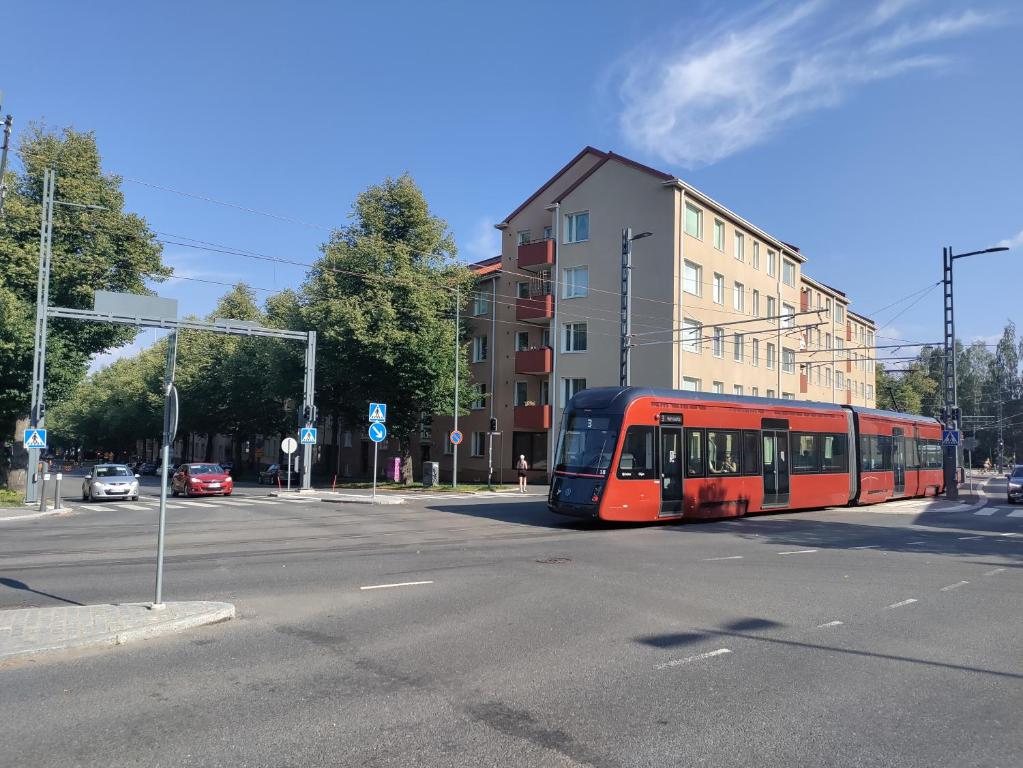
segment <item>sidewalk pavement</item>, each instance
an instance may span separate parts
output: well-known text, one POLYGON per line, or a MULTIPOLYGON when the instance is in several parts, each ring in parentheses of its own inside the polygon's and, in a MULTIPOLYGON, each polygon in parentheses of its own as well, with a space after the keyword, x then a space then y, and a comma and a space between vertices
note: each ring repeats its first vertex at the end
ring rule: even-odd
POLYGON ((61 509, 55 509, 48 504, 46 511, 40 512, 37 504, 18 506, 20 507, 6 507, 0 508, 0 522, 16 520, 26 520, 43 517, 69 513, 72 511, 65 501, 61 509))
POLYGON ((109 604, 0 610, 0 662, 34 657, 46 653, 97 646, 114 645, 175 633, 191 628, 228 620, 235 616, 235 606, 229 603, 204 601, 166 602, 163 609, 153 610, 151 603, 109 604))

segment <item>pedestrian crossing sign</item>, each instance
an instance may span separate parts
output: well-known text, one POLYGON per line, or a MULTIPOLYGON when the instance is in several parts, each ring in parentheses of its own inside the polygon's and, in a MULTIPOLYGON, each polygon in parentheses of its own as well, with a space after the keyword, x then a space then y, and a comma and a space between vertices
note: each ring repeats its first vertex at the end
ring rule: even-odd
POLYGON ((368 420, 371 422, 386 422, 386 415, 387 405, 384 403, 371 403, 369 405, 369 413, 368 420))
POLYGON ((45 449, 47 446, 47 430, 38 428, 25 429, 24 436, 24 446, 28 449, 45 449))
POLYGON ((305 427, 300 430, 300 443, 303 445, 315 445, 317 442, 317 428, 311 427, 305 427))
POLYGON ((958 447, 960 443, 960 434, 958 430, 942 430, 942 445, 946 447, 958 447))

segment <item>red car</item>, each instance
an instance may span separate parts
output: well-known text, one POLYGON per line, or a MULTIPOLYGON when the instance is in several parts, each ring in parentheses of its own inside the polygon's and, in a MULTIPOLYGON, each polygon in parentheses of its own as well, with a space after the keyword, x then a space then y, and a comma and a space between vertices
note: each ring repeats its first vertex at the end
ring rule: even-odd
POLYGON ((183 464, 178 467, 171 480, 171 490, 173 497, 182 494, 186 496, 219 495, 229 496, 233 491, 233 479, 220 465, 204 463, 183 464))

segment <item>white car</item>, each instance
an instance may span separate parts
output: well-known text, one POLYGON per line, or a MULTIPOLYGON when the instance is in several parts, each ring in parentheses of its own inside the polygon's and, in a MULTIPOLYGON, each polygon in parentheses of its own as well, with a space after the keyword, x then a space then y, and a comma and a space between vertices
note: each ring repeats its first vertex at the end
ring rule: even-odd
POLYGON ((128 466, 121 464, 96 464, 90 474, 85 475, 82 486, 82 500, 96 501, 106 499, 128 499, 137 500, 139 496, 139 475, 133 473, 128 466))

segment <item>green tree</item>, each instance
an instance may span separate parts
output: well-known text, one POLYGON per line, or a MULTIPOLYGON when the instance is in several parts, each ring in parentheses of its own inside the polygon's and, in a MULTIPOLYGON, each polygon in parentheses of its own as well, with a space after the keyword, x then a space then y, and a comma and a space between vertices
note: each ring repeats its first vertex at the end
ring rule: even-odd
MULTIPOLYGON (((455 330, 453 320, 455 288, 460 288, 463 303, 471 294, 475 276, 455 261, 456 247, 445 222, 432 214, 420 189, 408 174, 395 179, 390 178, 360 194, 353 207, 353 223, 337 230, 322 248, 323 256, 317 261, 303 289, 306 319, 319 333, 317 387, 323 409, 341 415, 348 424, 365 424, 368 401, 388 402, 388 427, 399 443, 403 461, 403 480, 412 482, 412 445, 424 415, 453 411, 455 330)), ((463 343, 459 343, 462 371, 460 402, 467 405, 473 393, 463 343)), ((459 341, 464 342, 465 328, 461 328, 459 341)))
MULTIPOLYGON (((54 209, 50 298, 53 305, 78 308, 92 308, 93 291, 97 288, 147 294, 146 279, 161 279, 170 273, 161 260, 161 247, 143 218, 125 211, 119 177, 103 173, 95 136, 68 128, 57 134, 37 126, 29 129, 18 150, 23 170, 8 176, 9 191, 0 228, 0 383, 0 439, 12 437, 17 419, 26 415, 29 407, 43 173, 50 166, 56 170, 56 200, 102 206, 102 210, 58 205, 54 209)), ((130 327, 54 319, 49 326, 45 400, 52 407, 67 397, 84 376, 93 355, 130 342, 138 332, 130 327)))

